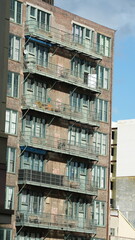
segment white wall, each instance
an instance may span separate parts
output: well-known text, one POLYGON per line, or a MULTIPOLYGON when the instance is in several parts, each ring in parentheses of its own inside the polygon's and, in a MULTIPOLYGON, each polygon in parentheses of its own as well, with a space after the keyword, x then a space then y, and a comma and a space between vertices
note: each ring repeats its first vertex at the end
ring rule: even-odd
POLYGON ((117 169, 116 176, 135 176, 135 119, 131 120, 126 120, 118 121, 117 124, 117 169))

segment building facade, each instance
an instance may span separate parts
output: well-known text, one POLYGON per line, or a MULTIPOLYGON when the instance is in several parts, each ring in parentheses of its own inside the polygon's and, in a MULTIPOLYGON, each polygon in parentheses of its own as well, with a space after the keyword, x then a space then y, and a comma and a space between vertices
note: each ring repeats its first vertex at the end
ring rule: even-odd
POLYGON ((115 123, 113 121, 112 126, 112 130, 111 151, 111 206, 114 208, 118 208, 122 213, 135 228, 135 208, 134 210, 135 202, 134 198, 135 194, 134 186, 135 184, 135 174, 134 172, 135 164, 134 160, 135 156, 135 147, 134 149, 135 138, 134 134, 135 128, 135 119, 131 119, 127 120, 121 120, 115 123))
POLYGON ((9 50, 6 114, 5 132, 8 136, 7 145, 7 164, 6 195, 5 208, 14 210, 11 224, 0 227, 0 231, 4 240, 15 239, 19 240, 64 239, 69 240, 74 239, 78 240, 95 238, 100 239, 108 239, 109 235, 108 229, 109 217, 109 190, 110 144, 112 87, 114 30, 107 28, 54 6, 54 1, 32 0, 10 0, 10 9, 9 50))

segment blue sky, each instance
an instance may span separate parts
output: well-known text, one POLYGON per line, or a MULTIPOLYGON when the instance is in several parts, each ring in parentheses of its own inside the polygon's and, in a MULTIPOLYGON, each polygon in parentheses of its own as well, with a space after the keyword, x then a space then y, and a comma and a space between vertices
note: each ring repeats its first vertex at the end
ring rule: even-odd
POLYGON ((135 119, 135 111, 134 107, 135 99, 135 78, 134 74, 135 62, 134 56, 135 58, 135 0, 73 0, 55 0, 55 5, 66 10, 74 13, 83 17, 91 20, 116 30, 115 41, 114 69, 113 86, 113 97, 112 120, 115 121, 127 119, 135 119))

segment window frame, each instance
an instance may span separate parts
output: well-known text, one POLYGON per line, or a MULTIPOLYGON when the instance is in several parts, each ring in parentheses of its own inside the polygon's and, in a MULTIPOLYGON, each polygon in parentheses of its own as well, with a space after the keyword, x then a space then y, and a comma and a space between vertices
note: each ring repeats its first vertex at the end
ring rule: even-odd
POLYGON ((5 133, 12 135, 17 135, 17 131, 18 119, 18 112, 15 110, 10 109, 6 109, 6 114, 5 123, 5 133), (12 121, 12 117, 13 113, 16 113, 16 122, 14 122, 12 121), (7 114, 9 111, 9 119, 7 119, 7 114), (15 126, 12 131, 12 124, 16 125, 15 126), (12 132, 15 128, 15 132, 14 133, 12 132), (7 127, 8 129, 8 131, 6 131, 7 127))
POLYGON ((15 187, 13 186, 6 186, 6 192, 5 207, 6 209, 13 210, 14 208, 14 193, 15 187), (9 193, 10 190, 12 190, 12 195, 10 200, 9 198, 10 194, 9 193), (10 205, 12 206, 8 207, 10 203, 10 205))
POLYGON ((103 35, 99 33, 97 33, 97 52, 106 57, 111 57, 111 38, 107 36, 103 35), (108 42, 108 47, 107 45, 108 42))
POLYGON ((100 65, 98 65, 97 68, 97 82, 99 87, 106 90, 109 90, 110 84, 110 69, 100 65), (108 76, 106 79, 106 72, 108 76))
POLYGON ((21 37, 18 36, 10 33, 9 36, 9 59, 12 60, 19 62, 20 62, 21 54, 21 37), (17 46, 16 41, 18 41, 18 49, 16 46, 16 44, 17 46))
POLYGON ((6 156, 7 160, 7 172, 11 173, 15 173, 16 167, 16 148, 11 147, 7 147, 7 158, 6 156), (14 151, 13 155, 14 153, 14 157, 12 158, 14 158, 12 161, 11 157, 12 155, 11 154, 11 150, 15 150, 14 151), (11 170, 11 162, 13 162, 13 169, 15 170, 11 170))
MULTIPOLYGON (((5 240, 11 240, 12 238, 12 229, 8 228, 0 228, 0 232, 1 232, 4 233, 2 234, 3 236, 2 237, 4 237, 0 239, 5 240), (9 237, 8 235, 9 232, 9 237)), ((0 234, 0 238, 1 237, 1 233, 0 234)))
POLYGON ((7 90, 7 95, 8 97, 19 98, 19 89, 20 75, 19 73, 9 71, 8 73, 8 77, 7 90), (17 77, 17 96, 15 96, 15 91, 16 93, 15 88, 15 77, 17 77), (11 90, 10 89, 9 91, 11 91, 11 93, 12 94, 8 94, 8 91, 9 87, 11 84, 11 90), (11 83, 9 83, 10 80, 11 83))
POLYGON ((101 132, 94 132, 93 140, 93 144, 94 146, 99 148, 99 155, 106 156, 107 156, 108 152, 108 147, 107 149, 108 145, 108 135, 101 132))
POLYGON ((95 101, 95 111, 97 120, 103 122, 108 123, 108 118, 109 106, 109 102, 107 100, 96 98, 95 101))
POLYGON ((23 5, 21 4, 23 3, 17 0, 10 0, 10 17, 10 21, 14 21, 13 22, 18 24, 22 24, 22 7, 23 5), (18 21, 18 11, 19 7, 18 4, 20 4, 21 8, 20 7, 21 10, 19 14, 20 14, 20 21, 18 21), (12 4, 13 2, 14 8, 13 10, 12 10, 12 6, 11 8, 12 4), (12 11, 15 11, 13 12, 12 13, 11 15, 11 10, 12 11), (14 17, 11 16, 13 13, 14 16, 14 17))
POLYGON ((95 185, 99 188, 97 189, 101 189, 105 190, 106 188, 106 173, 107 175, 106 171, 107 171, 106 167, 101 166, 97 165, 95 165, 94 167, 93 165, 92 172, 92 185, 93 183, 95 187, 95 185), (104 173, 104 175, 101 174, 104 173), (103 173, 102 171, 103 169, 103 173))
POLYGON ((105 227, 106 223, 105 216, 106 218, 106 202, 102 201, 94 201, 93 206, 93 219, 96 225, 96 226, 105 227), (103 213, 102 211, 103 209, 103 213))

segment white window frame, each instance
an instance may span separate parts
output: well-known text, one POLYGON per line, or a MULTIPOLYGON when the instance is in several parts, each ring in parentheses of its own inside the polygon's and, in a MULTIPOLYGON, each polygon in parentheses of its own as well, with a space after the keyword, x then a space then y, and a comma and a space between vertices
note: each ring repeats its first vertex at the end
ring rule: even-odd
POLYGON ((5 129, 5 133, 15 135, 17 134, 17 126, 18 122, 17 119, 18 115, 17 111, 9 109, 6 110, 6 114, 5 129), (13 117, 13 113, 14 115, 14 120, 13 117))
POLYGON ((21 42, 21 38, 18 36, 11 34, 9 34, 9 59, 17 61, 20 61, 20 54, 21 42))
POLYGON ((88 131, 88 129, 81 128, 75 127, 73 127, 69 126, 68 135, 68 140, 71 145, 74 145, 83 147, 87 147, 89 143, 90 135, 88 131))
POLYGON ((7 147, 7 172, 14 173, 15 173, 15 169, 16 159, 16 149, 11 147, 7 147), (13 160, 12 158, 13 155, 13 160))
POLYGON ((8 77, 7 92, 7 96, 17 98, 19 97, 19 85, 20 75, 18 73, 12 72, 9 71, 8 73, 8 77), (15 89, 16 85, 15 87, 15 81, 17 78, 17 96, 15 96, 15 91, 16 93, 15 89), (9 93, 8 91, 9 88, 9 93), (10 84, 9 82, 10 80, 10 84), (11 88, 10 86, 11 84, 11 88))
POLYGON ((109 57, 111 56, 111 38, 106 36, 99 33, 97 35, 97 44, 98 44, 97 46, 98 52, 104 56, 109 57))
POLYGON ((14 187, 8 186, 6 186, 6 196, 5 207, 6 209, 10 209, 10 210, 14 209, 14 187))
MULTIPOLYGON (((11 9, 11 4, 10 6, 10 20, 16 22, 14 23, 21 24, 22 22, 22 2, 16 0, 12 0, 13 1, 13 6, 14 4, 13 8, 14 6, 14 10, 11 9), (20 19, 20 21, 18 21, 18 4, 20 4, 21 8, 20 19), (11 11, 14 11, 14 15, 13 13, 14 17, 11 16, 12 14, 11 13, 11 11)), ((11 3, 11 1, 11 0, 10 0, 10 5, 11 3)))
POLYGON ((105 217, 106 203, 101 201, 94 201, 93 208, 93 217, 94 221, 97 226, 105 226, 105 217))

